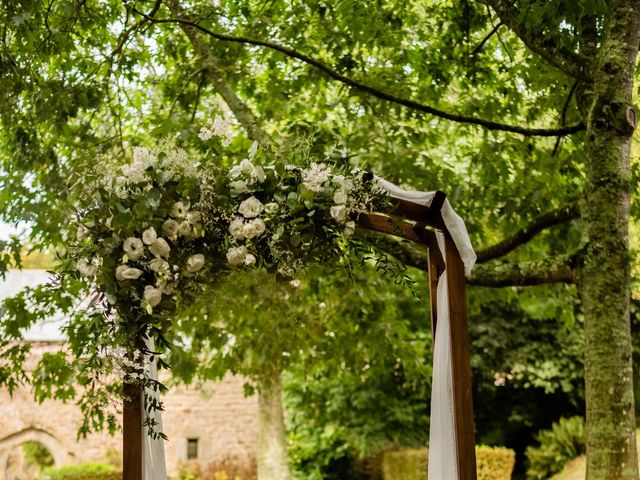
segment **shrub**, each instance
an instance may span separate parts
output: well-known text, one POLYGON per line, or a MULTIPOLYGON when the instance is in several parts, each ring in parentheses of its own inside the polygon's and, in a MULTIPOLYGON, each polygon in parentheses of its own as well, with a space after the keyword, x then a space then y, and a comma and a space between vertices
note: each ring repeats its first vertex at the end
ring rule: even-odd
POLYGON ((476 446, 477 473, 477 480, 510 480, 515 463, 515 452, 510 449, 502 447, 476 446))
POLYGON ((93 463, 86 463, 75 465, 56 468, 50 467, 43 470, 40 476, 40 480, 122 480, 122 474, 115 471, 113 465, 93 463))
MULTIPOLYGON (((425 480, 428 475, 428 449, 406 449, 400 451, 386 452, 383 456, 383 470, 384 480, 425 480)), ((510 449, 499 447, 476 446, 476 452, 478 480, 510 480, 515 461, 515 452, 510 449)))
POLYGON ((573 417, 569 418, 561 418, 558 422, 553 424, 551 429, 541 431, 535 436, 540 445, 536 447, 527 447, 526 454, 528 466, 527 477, 532 480, 544 480, 561 471, 568 462, 586 451, 586 441, 583 417, 573 417))

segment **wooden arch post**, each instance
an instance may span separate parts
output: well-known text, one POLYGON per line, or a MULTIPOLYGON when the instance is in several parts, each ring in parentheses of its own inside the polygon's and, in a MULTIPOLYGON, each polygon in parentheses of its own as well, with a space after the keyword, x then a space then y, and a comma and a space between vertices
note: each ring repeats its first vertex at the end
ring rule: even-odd
POLYGON ((437 192, 429 207, 404 200, 394 199, 398 206, 392 215, 373 214, 361 214, 357 220, 360 227, 401 237, 423 245, 428 249, 428 272, 432 336, 434 340, 437 327, 437 293, 439 281, 446 264, 449 315, 451 335, 451 347, 453 378, 453 407, 455 427, 455 437, 458 465, 459 480, 477 480, 476 467, 474 422, 471 384, 470 343, 468 327, 464 267, 460 254, 443 220, 441 212, 446 196, 443 192, 437 192), (444 259, 441 254, 434 229, 444 234, 444 259))
MULTIPOLYGON (((460 255, 445 225, 440 211, 446 196, 443 192, 437 192, 429 207, 403 200, 395 200, 397 207, 392 215, 373 214, 361 214, 357 219, 358 225, 369 230, 395 235, 424 245, 428 250, 428 261, 431 325, 434 340, 437 327, 437 292, 440 276, 446 267, 452 354, 455 434, 458 463, 459 479, 441 479, 446 480, 476 480, 475 440, 471 383, 470 353, 465 286, 464 266, 460 255), (434 230, 441 231, 444 235, 445 257, 441 255, 434 230)), ((144 398, 140 385, 124 384, 123 423, 123 479, 128 480, 143 480, 143 442, 144 398)))

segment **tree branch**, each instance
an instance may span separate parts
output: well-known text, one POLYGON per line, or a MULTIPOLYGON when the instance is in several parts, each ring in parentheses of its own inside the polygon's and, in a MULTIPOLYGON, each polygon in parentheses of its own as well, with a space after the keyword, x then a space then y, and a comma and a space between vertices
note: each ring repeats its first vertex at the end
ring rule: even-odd
MULTIPOLYGON (((513 125, 509 125, 484 119, 447 112, 421 103, 392 94, 343 75, 324 63, 316 59, 292 49, 270 41, 257 40, 244 37, 217 33, 196 23, 183 18, 157 19, 149 19, 155 23, 175 23, 198 30, 218 40, 242 44, 264 47, 282 53, 286 56, 300 60, 318 69, 331 78, 351 87, 386 101, 394 103, 419 111, 455 122, 476 125, 492 130, 509 132, 529 136, 553 137, 569 135, 584 130, 585 126, 581 123, 573 126, 554 129, 536 128, 530 128, 513 125)), ((176 0, 169 0, 171 4, 176 0)))
MULTIPOLYGON (((572 267, 572 256, 562 256, 543 260, 517 263, 501 263, 493 262, 489 264, 475 266, 465 283, 469 285, 491 287, 526 286, 554 283, 574 284, 577 280, 576 272, 572 267)), ((375 235, 375 244, 382 250, 404 264, 424 271, 428 271, 428 262, 426 250, 421 249, 406 241, 402 241, 386 235, 375 235)))
MULTIPOLYGON (((189 21, 184 10, 180 4, 179 0, 166 0, 165 2, 174 16, 178 17, 175 22, 180 24, 182 29, 189 39, 198 55, 202 58, 204 70, 208 79, 229 107, 236 118, 246 131, 249 138, 263 145, 269 143, 269 136, 261 127, 259 121, 251 110, 237 95, 225 79, 220 64, 220 60, 198 33, 198 29, 193 22, 189 21)), ((135 10, 140 15, 144 16, 154 23, 159 23, 157 19, 149 17, 141 11, 135 10)))
POLYGON ((579 202, 576 201, 572 203, 544 213, 533 219, 532 222, 509 237, 490 247, 484 249, 477 252, 477 263, 483 263, 504 256, 526 242, 545 229, 555 225, 569 221, 580 216, 580 209, 579 202))
POLYGON ((471 53, 472 57, 473 56, 477 55, 482 49, 488 40, 495 34, 496 34, 500 27, 505 24, 500 21, 499 23, 495 25, 492 29, 483 39, 473 50, 471 53))
POLYGON ((568 75, 578 80, 585 81, 589 81, 590 77, 588 73, 588 63, 586 58, 569 49, 557 44, 549 39, 545 39, 540 33, 529 30, 522 20, 523 16, 522 12, 512 3, 508 0, 478 0, 479 2, 491 7, 497 14, 502 22, 519 37, 528 48, 568 75))

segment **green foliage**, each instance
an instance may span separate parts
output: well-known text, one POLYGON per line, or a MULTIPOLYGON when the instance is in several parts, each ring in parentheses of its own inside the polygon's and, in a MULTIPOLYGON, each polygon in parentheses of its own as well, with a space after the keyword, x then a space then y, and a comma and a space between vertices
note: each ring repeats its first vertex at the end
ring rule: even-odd
POLYGON ((90 463, 81 464, 56 468, 52 467, 43 469, 38 480, 122 480, 122 474, 115 471, 115 467, 107 464, 90 463))
POLYGON ((22 446, 25 464, 28 466, 37 466, 41 468, 52 466, 55 463, 52 455, 46 447, 40 443, 35 441, 27 441, 22 446))
MULTIPOLYGON (((406 449, 399 451, 388 451, 383 454, 383 470, 384 480, 422 480, 428 477, 428 449, 406 449)), ((476 446, 477 480, 510 480, 515 462, 515 454, 513 450, 501 447, 476 446)))
POLYGON ((526 452, 528 464, 527 478, 534 480, 545 480, 563 469, 564 465, 586 451, 586 441, 584 421, 583 417, 573 417, 569 418, 561 418, 558 422, 553 424, 551 429, 541 431, 535 436, 539 446, 528 447, 526 452))

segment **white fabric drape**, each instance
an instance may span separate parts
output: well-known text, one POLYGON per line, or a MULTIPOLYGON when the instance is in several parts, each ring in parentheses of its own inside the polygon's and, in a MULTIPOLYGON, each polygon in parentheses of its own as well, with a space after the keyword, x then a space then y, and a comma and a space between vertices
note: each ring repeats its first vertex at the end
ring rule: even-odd
MULTIPOLYGON (((428 480, 459 480, 454 410, 453 385, 453 373, 451 351, 451 333, 449 313, 449 301, 446 266, 439 279, 437 293, 437 325, 433 347, 433 367, 429 451, 429 459, 428 480)), ((471 244, 464 222, 460 216, 455 213, 448 200, 444 201, 441 212, 445 225, 462 258, 466 274, 470 273, 476 259, 476 255, 471 244)), ((435 192, 406 191, 384 179, 378 178, 379 184, 391 197, 429 206, 435 196, 435 192)), ((436 236, 443 259, 446 259, 444 234, 437 231, 436 236)))
MULTIPOLYGON (((143 430, 143 471, 145 480, 166 480, 167 476, 166 471, 164 445, 164 441, 162 438, 154 439, 148 433, 148 427, 145 426, 143 430)), ((154 410, 149 414, 151 419, 155 420, 155 430, 159 432, 163 432, 162 418, 160 410, 154 410)), ((146 356, 145 360, 149 365, 149 375, 152 380, 158 380, 156 361, 151 361, 150 356, 146 356)), ((146 395, 156 399, 159 403, 159 391, 146 387, 146 395)), ((154 351, 154 343, 152 338, 145 339, 146 348, 150 351, 154 351)))

